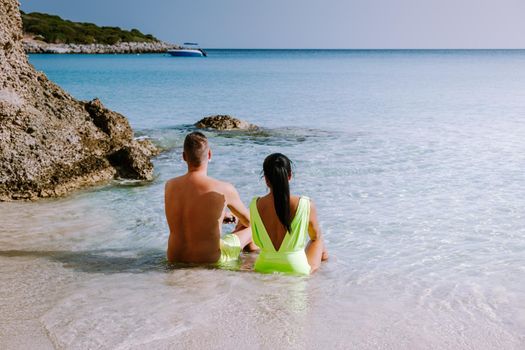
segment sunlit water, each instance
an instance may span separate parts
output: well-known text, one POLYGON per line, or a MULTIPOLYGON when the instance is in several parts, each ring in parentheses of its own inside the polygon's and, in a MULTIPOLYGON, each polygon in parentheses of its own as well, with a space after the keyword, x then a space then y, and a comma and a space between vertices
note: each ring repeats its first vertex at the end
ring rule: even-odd
POLYGON ((148 136, 167 150, 154 161, 157 177, 151 184, 118 182, 76 193, 64 199, 25 203, 0 203, 0 343, 9 348, 28 346, 84 349, 105 348, 224 348, 235 345, 248 348, 473 349, 523 349, 525 345, 525 51, 354 52, 350 51, 212 51, 207 59, 182 59, 159 55, 100 56, 50 55, 31 56, 31 63, 81 100, 99 96, 108 107, 126 114, 138 135, 148 136), (264 127, 263 133, 247 134, 208 132, 214 153, 210 174, 235 184, 246 204, 252 196, 266 193, 259 174, 264 157, 275 150, 287 154, 295 163, 294 192, 311 196, 317 204, 331 259, 310 279, 250 273, 255 255, 244 255, 238 272, 201 268, 169 268, 163 260, 168 234, 163 212, 163 182, 185 171, 180 155, 183 137, 202 116, 220 113, 232 114, 264 127))

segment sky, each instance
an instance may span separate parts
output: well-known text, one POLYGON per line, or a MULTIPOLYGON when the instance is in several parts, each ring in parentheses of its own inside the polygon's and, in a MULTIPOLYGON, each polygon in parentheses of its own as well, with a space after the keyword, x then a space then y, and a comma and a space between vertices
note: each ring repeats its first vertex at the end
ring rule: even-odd
POLYGON ((359 48, 365 49, 412 48, 418 49, 437 48, 525 48, 525 0, 146 0, 20 0, 22 10, 29 12, 37 11, 55 14, 74 21, 92 22, 99 25, 118 26, 128 29, 135 28, 171 43, 198 42, 204 48, 359 48))

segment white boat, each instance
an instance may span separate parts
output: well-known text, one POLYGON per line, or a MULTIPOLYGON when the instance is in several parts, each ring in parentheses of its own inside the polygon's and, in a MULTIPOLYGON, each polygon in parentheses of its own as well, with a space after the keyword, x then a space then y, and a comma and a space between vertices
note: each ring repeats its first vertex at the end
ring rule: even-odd
MULTIPOLYGON (((166 52, 172 56, 181 57, 206 57, 207 53, 202 49, 198 48, 184 47, 180 47, 182 48, 174 49, 170 49, 166 52)), ((195 43, 184 43, 185 46, 196 46, 199 44, 195 43)))

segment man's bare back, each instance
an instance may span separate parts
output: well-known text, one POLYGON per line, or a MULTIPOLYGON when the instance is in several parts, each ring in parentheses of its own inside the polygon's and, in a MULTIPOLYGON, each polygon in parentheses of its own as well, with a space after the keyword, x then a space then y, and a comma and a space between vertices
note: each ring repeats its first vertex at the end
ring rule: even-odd
MULTIPOLYGON (((171 179, 165 185, 165 211, 170 231, 167 253, 167 259, 171 262, 200 263, 213 263, 218 261, 221 255, 220 247, 221 229, 226 209, 227 207, 245 228, 235 232, 239 239, 242 248, 251 242, 251 234, 249 222, 249 212, 242 202, 234 186, 207 176, 207 167, 211 154, 210 148, 205 149, 207 156, 197 163, 191 157, 193 150, 185 141, 184 159, 188 164, 188 171, 185 175, 171 179)), ((198 142, 207 142, 204 135, 197 133, 191 133, 187 138, 195 134, 198 142)))
POLYGON ((212 263, 218 261, 220 254, 219 242, 221 235, 221 228, 223 221, 226 207, 230 208, 233 214, 238 217, 242 224, 249 227, 249 221, 248 214, 242 210, 244 206, 241 201, 234 187, 230 184, 213 179, 203 174, 191 172, 185 175, 173 179, 167 182, 165 190, 166 215, 170 229, 167 256, 169 261, 201 263, 212 263))

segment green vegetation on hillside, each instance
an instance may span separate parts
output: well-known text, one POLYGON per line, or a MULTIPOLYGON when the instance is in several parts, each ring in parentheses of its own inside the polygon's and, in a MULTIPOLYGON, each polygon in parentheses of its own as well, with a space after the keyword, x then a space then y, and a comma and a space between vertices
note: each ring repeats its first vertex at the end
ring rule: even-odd
POLYGON ((37 36, 42 40, 49 43, 60 43, 91 44, 95 43, 102 44, 115 44, 119 42, 152 42, 159 41, 154 36, 141 33, 138 29, 133 29, 129 31, 116 27, 100 27, 91 23, 82 23, 65 20, 58 16, 35 12, 27 14, 21 11, 22 16, 24 32, 37 36))

